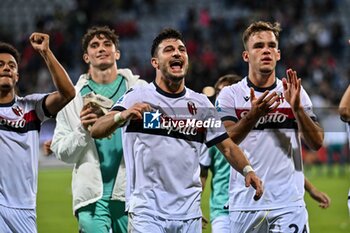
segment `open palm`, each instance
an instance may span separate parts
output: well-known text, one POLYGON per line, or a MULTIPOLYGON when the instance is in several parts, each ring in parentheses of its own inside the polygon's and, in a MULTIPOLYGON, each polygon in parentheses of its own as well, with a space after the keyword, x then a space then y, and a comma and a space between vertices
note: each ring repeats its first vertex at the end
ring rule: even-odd
POLYGON ((298 79, 296 71, 292 70, 293 69, 289 69, 286 71, 287 77, 282 79, 284 92, 284 97, 288 103, 289 103, 293 110, 297 110, 300 106, 301 101, 300 100, 301 81, 302 80, 298 79))

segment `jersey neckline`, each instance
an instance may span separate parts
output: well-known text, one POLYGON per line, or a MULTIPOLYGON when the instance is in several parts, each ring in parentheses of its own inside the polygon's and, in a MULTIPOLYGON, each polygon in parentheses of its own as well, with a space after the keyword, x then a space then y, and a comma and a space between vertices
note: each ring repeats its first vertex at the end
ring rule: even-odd
POLYGON ((186 93, 186 88, 182 89, 184 90, 179 93, 174 93, 176 94, 166 92, 159 87, 154 80, 153 82, 152 82, 155 87, 156 87, 156 91, 162 95, 163 95, 170 98, 178 98, 184 96, 186 93))
POLYGON ((247 75, 246 79, 247 77, 247 83, 248 87, 253 87, 254 90, 260 92, 265 92, 267 90, 274 90, 272 89, 276 88, 277 84, 277 77, 275 77, 275 81, 271 86, 262 88, 263 87, 258 87, 254 85, 251 81, 247 75))
POLYGON ((16 98, 17 97, 13 98, 13 100, 8 103, 0 103, 0 107, 9 107, 13 105, 15 102, 16 98))

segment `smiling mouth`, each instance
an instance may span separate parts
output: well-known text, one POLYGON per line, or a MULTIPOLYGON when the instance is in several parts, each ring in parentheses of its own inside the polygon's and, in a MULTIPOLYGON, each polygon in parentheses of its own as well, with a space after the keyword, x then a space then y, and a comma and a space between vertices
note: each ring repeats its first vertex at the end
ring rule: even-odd
POLYGON ((107 58, 109 56, 107 55, 100 55, 98 56, 97 57, 97 58, 102 59, 107 58))

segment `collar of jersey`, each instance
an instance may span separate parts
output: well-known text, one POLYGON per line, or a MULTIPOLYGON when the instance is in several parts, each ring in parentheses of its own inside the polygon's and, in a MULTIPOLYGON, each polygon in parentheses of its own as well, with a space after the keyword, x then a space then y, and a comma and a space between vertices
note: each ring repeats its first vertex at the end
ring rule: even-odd
POLYGON ((12 106, 15 102, 15 98, 16 99, 15 97, 11 102, 7 103, 3 103, 1 104, 0 102, 0 107, 8 107, 12 106))
POLYGON ((186 93, 186 88, 184 88, 182 92, 178 93, 175 94, 166 92, 159 87, 154 80, 153 83, 155 85, 156 89, 156 91, 162 95, 163 95, 170 98, 178 98, 184 96, 186 93))
POLYGON ((265 92, 266 90, 270 90, 274 89, 277 85, 277 78, 276 76, 275 81, 271 86, 262 88, 260 87, 255 86, 250 80, 248 76, 247 78, 247 83, 248 87, 253 87, 254 90, 260 92, 265 92))

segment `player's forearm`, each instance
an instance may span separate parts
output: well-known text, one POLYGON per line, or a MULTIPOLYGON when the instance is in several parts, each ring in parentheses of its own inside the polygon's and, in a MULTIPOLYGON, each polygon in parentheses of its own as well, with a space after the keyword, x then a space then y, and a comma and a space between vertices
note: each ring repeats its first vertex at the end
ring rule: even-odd
POLYGON ((229 136, 235 143, 239 144, 245 139, 249 132, 249 130, 245 130, 244 127, 234 126, 230 126, 232 127, 227 127, 226 130, 229 136), (242 128, 244 129, 241 129, 242 128))
POLYGON ((342 98, 339 105, 339 109, 338 110, 341 118, 345 121, 350 121, 350 85, 349 85, 342 98))
POLYGON ((298 126, 298 130, 300 134, 301 133, 305 143, 312 149, 314 150, 318 150, 322 146, 324 138, 324 132, 322 128, 308 116, 303 108, 299 108, 297 111, 293 111, 296 118, 298 126))
POLYGON ((91 137, 96 138, 103 138, 108 136, 112 134, 117 128, 121 126, 120 122, 116 122, 115 117, 119 112, 113 111, 109 113, 108 114, 101 117, 96 121, 92 127, 91 126, 90 133, 91 137))
POLYGON ((202 188, 203 192, 205 190, 206 182, 208 175, 208 169, 204 168, 201 167, 200 175, 201 185, 202 183, 202 188))
POLYGON ((72 99, 73 99, 75 95, 75 91, 74 86, 71 81, 67 73, 60 63, 58 61, 50 49, 46 51, 40 53, 44 59, 51 75, 55 86, 56 87, 61 99, 60 102, 63 103, 67 103, 72 99))
POLYGON ((305 177, 304 180, 304 189, 309 193, 311 193, 314 188, 314 187, 310 181, 305 177))
POLYGON ((243 170, 246 166, 250 164, 248 160, 241 149, 234 143, 226 141, 231 139, 227 139, 223 141, 223 142, 216 145, 225 157, 226 159, 233 168, 237 171, 243 175, 243 170))
POLYGON ((207 177, 200 177, 202 186, 202 191, 204 191, 205 190, 207 177))
POLYGON ((240 144, 246 137, 251 130, 253 129, 258 119, 251 114, 249 112, 248 114, 236 123, 231 122, 227 121, 224 122, 224 125, 229 136, 236 144, 240 144))

